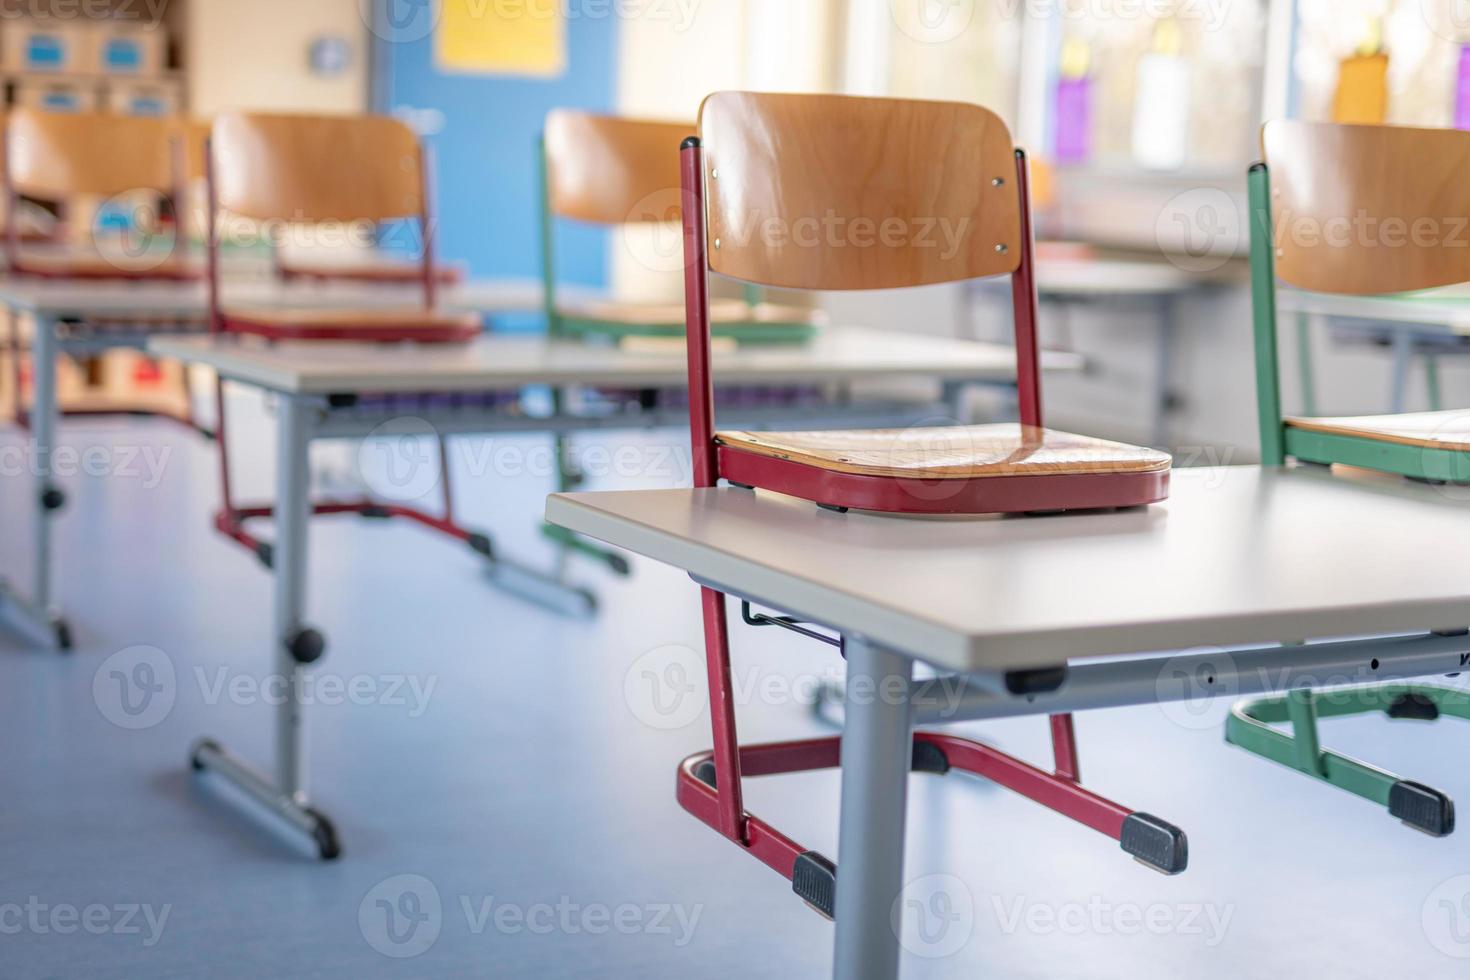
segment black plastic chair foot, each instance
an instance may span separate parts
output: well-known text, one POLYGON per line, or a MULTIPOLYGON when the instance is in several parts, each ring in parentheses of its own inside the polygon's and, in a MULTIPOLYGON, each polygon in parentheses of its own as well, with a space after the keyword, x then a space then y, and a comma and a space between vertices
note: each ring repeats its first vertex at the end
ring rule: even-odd
POLYGON ((818 852, 808 851, 799 856, 794 865, 792 881, 792 891, 820 914, 830 920, 835 916, 835 891, 836 865, 818 852))
POLYGON ((1171 875, 1179 874, 1188 867, 1188 846, 1186 834, 1179 828, 1147 813, 1134 813, 1125 819, 1120 842, 1121 848, 1141 863, 1164 874, 1171 875))
POLYGON ((1389 804, 1389 813, 1411 827, 1436 837, 1449 836, 1455 830, 1455 811, 1453 801, 1442 792, 1412 781, 1401 780, 1392 787, 1389 804))

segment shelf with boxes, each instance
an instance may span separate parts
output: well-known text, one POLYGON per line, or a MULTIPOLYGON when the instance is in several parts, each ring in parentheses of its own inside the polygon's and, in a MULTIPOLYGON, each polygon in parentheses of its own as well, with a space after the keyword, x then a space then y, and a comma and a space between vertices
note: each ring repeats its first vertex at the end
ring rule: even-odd
POLYGON ((170 31, 165 23, 106 18, 29 17, 9 20, 0 26, 0 73, 4 76, 6 104, 56 111, 101 111, 143 115, 173 115, 184 111, 184 87, 182 73, 170 66, 170 31))

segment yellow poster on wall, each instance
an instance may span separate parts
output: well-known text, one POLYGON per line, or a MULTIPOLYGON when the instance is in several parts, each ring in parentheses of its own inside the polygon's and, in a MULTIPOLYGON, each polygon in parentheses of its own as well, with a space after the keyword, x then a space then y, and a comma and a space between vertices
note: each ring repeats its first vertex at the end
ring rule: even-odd
POLYGON ((436 36, 436 62, 441 71, 492 74, 514 74, 554 78, 566 69, 566 29, 561 0, 437 0, 441 7, 436 36))

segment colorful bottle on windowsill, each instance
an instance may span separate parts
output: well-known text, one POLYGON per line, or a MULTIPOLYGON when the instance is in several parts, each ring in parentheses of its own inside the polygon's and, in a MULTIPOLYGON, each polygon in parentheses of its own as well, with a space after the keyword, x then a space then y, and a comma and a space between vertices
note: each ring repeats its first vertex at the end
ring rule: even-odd
POLYGON ((1183 52, 1184 36, 1179 21, 1171 16, 1156 23, 1150 52, 1140 59, 1137 68, 1132 137, 1133 157, 1139 166, 1154 170, 1178 170, 1187 161, 1192 69, 1183 52))
MULTIPOLYGON (((1333 102, 1332 122, 1345 124, 1383 124, 1387 119, 1389 54, 1384 50, 1382 18, 1369 19, 1363 41, 1355 53, 1342 61, 1333 102)), ((1466 63, 1461 57, 1461 78, 1466 63)))
POLYGON ((1054 155, 1059 164, 1082 164, 1090 160, 1092 147, 1092 115, 1093 81, 1089 75, 1090 55, 1086 42, 1072 37, 1063 44, 1060 60, 1056 93, 1054 147, 1054 155))

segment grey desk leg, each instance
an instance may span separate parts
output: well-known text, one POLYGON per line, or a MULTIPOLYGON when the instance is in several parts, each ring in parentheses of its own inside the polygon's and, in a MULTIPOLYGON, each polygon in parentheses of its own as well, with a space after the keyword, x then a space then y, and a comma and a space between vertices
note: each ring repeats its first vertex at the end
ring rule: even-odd
POLYGON ((308 545, 311 420, 312 405, 297 397, 282 395, 278 407, 278 448, 276 510, 276 537, 274 549, 274 604, 271 635, 277 675, 285 680, 284 697, 276 709, 276 768, 274 782, 251 768, 212 740, 202 740, 194 746, 192 759, 195 770, 213 769, 294 827, 312 836, 324 861, 338 857, 340 851, 335 828, 325 815, 307 805, 302 693, 305 669, 321 657, 325 645, 319 633, 305 627, 304 616, 308 545))
POLYGON ((1156 357, 1154 424, 1152 442, 1155 447, 1168 448, 1172 436, 1172 417, 1176 409, 1173 368, 1175 331, 1177 326, 1176 305, 1174 298, 1166 296, 1161 299, 1158 314, 1158 335, 1156 357))
POLYGON ((911 693, 912 662, 851 636, 847 640, 847 701, 841 750, 842 770, 840 831, 835 906, 835 977, 839 980, 894 980, 898 973, 899 939, 889 914, 902 889, 906 792, 912 756, 911 693))
POLYGON ((33 403, 29 414, 34 484, 32 507, 34 516, 32 590, 29 599, 0 582, 0 611, 9 623, 39 645, 53 649, 68 649, 71 645, 70 629, 54 607, 53 523, 65 501, 64 492, 55 484, 52 466, 56 435, 58 410, 56 386, 57 346, 54 320, 38 317, 32 347, 34 388, 33 403))
POLYGON ((1413 336, 1411 331, 1403 325, 1393 327, 1393 370, 1390 411, 1394 414, 1404 413, 1407 402, 1407 393, 1412 367, 1413 345, 1413 336))

